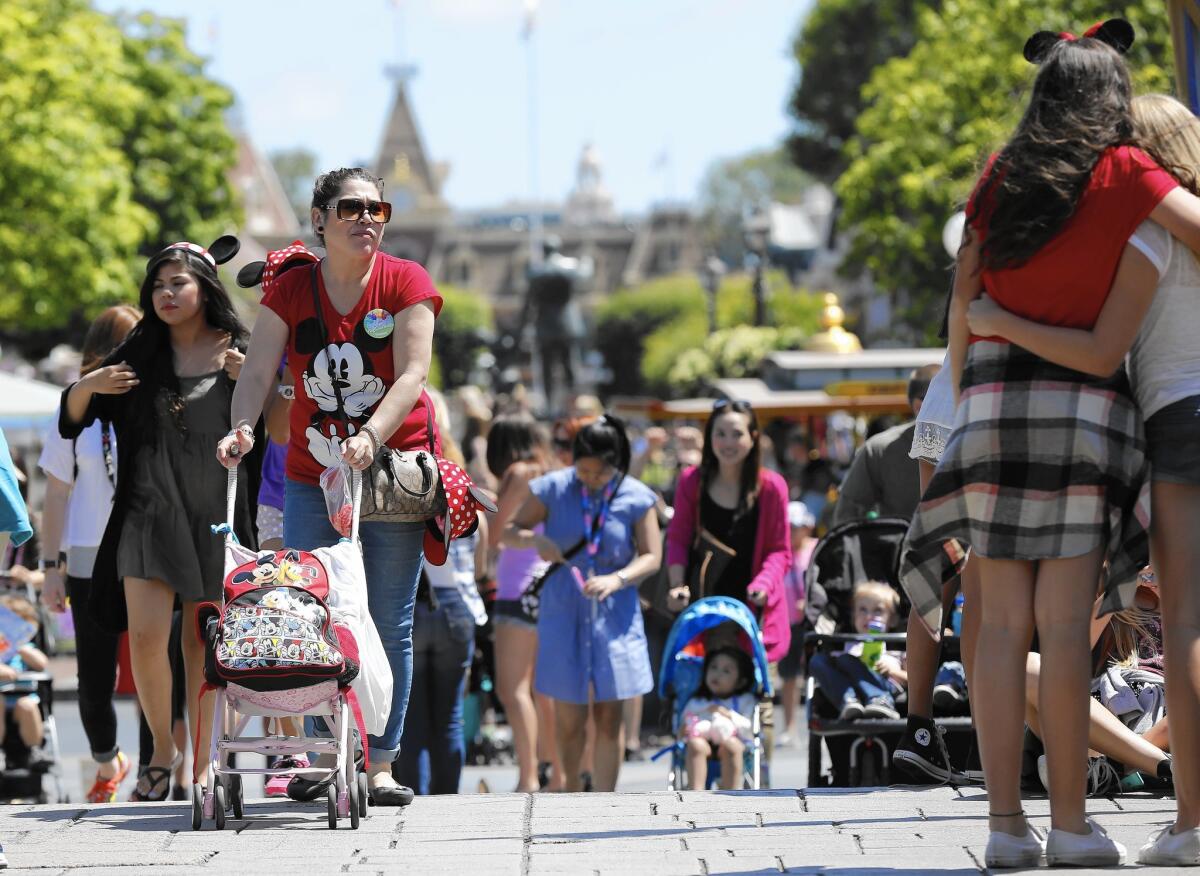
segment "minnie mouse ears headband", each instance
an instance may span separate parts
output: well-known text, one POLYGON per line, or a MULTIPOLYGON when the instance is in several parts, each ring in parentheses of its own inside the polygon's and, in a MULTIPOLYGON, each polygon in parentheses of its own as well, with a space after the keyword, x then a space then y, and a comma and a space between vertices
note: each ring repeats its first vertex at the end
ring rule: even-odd
POLYGON ((269 252, 266 260, 253 262, 243 267, 239 272, 237 278, 238 285, 244 288, 251 288, 261 283, 263 294, 269 291, 281 274, 293 268, 318 262, 318 257, 297 240, 283 249, 269 252))
POLYGON ((240 249, 240 242, 234 235, 225 235, 220 237, 210 245, 207 249, 195 243, 184 241, 175 243, 166 247, 150 259, 147 264, 147 273, 149 273, 157 263, 165 258, 175 250, 183 250, 191 253, 201 258, 214 268, 219 265, 227 262, 235 256, 240 249))
POLYGON ((1095 24, 1078 37, 1069 32, 1038 31, 1026 41, 1023 52, 1025 59, 1031 63, 1040 64, 1044 61, 1053 47, 1062 41, 1075 41, 1081 38, 1095 39, 1108 45, 1123 56, 1134 43, 1134 33, 1132 25, 1123 19, 1116 18, 1095 24))

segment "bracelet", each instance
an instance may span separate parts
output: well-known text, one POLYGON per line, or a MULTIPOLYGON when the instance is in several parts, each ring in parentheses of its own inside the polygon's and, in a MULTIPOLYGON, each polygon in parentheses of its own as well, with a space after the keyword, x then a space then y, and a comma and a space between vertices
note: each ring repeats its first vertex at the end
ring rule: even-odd
POLYGON ((373 453, 377 453, 383 443, 376 429, 368 423, 361 425, 359 432, 367 434, 374 443, 373 453))

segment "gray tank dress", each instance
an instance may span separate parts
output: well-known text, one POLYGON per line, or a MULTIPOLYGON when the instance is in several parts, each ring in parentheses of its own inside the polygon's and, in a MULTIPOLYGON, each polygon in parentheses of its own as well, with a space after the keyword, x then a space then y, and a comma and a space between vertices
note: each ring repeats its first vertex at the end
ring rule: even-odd
MULTIPOLYGON (((217 442, 229 432, 232 386, 221 371, 201 376, 179 378, 183 400, 182 431, 175 426, 175 418, 168 412, 165 394, 159 396, 156 435, 138 452, 129 503, 116 556, 119 576, 163 580, 186 602, 221 598, 224 571, 222 538, 211 532, 211 525, 225 520, 226 473, 214 455, 217 442)), ((245 478, 239 480, 239 503, 245 501, 245 478)))

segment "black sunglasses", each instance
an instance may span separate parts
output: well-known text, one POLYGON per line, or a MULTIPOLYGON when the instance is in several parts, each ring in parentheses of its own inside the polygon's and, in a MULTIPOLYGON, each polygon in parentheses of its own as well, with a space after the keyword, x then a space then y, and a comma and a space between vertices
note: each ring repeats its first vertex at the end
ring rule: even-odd
POLYGON ((724 398, 716 400, 713 404, 712 412, 716 413, 724 411, 728 409, 741 413, 748 413, 752 411, 752 406, 749 401, 738 399, 730 399, 724 398))
POLYGON ((357 221, 365 211, 371 220, 384 225, 391 220, 392 208, 391 203, 384 201, 371 201, 360 198, 341 198, 334 204, 325 204, 325 210, 336 208, 337 219, 348 221, 357 221))

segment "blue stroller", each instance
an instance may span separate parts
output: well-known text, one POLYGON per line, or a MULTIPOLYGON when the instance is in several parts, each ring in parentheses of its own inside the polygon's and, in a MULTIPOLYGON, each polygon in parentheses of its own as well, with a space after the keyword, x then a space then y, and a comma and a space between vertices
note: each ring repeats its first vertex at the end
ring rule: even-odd
MULTIPOLYGON (((669 752, 672 760, 667 786, 671 791, 687 788, 685 746, 679 739, 683 709, 700 686, 704 657, 704 635, 715 627, 728 623, 735 624, 749 640, 755 675, 753 693, 761 700, 772 695, 766 654, 757 622, 747 605, 731 598, 718 596, 700 599, 686 608, 675 621, 667 638, 659 680, 659 694, 671 714, 671 726, 676 742, 656 754, 654 760, 669 752)), ((761 728, 761 708, 755 705, 752 721, 753 743, 745 750, 744 787, 758 790, 762 785, 764 747, 761 728)), ((710 760, 705 787, 712 787, 719 774, 719 761, 710 760)))

